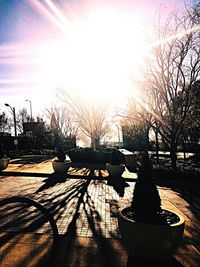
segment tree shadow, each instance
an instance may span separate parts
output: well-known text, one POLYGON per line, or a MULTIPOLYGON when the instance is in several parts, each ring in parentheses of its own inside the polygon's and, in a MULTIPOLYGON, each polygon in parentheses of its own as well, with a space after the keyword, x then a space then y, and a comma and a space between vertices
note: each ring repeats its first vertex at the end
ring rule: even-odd
POLYGON ((44 235, 31 233, 25 234, 13 232, 0 232, 0 255, 1 253, 0 261, 0 265, 3 266, 22 267, 28 266, 39 267, 46 266, 50 266, 49 263, 51 262, 52 244, 53 243, 51 235, 44 235))
POLYGON ((26 155, 24 156, 20 156, 20 157, 16 159, 12 159, 9 163, 10 164, 30 164, 41 163, 53 158, 55 157, 51 155, 26 155))
POLYGON ((125 192, 125 188, 130 186, 129 185, 129 184, 125 182, 123 178, 120 176, 109 176, 108 178, 108 182, 107 184, 113 187, 113 188, 117 193, 120 197, 123 197, 125 192))
MULTIPOLYGON (((3 175, 4 176, 15 176, 34 177, 48 178, 55 177, 55 179, 56 179, 60 177, 62 181, 62 177, 64 177, 70 179, 87 179, 100 180, 98 179, 103 180, 104 178, 101 174, 101 173, 99 170, 100 175, 98 176, 95 175, 95 171, 97 170, 92 170, 81 168, 72 168, 74 169, 70 169, 68 172, 64 173, 54 173, 56 172, 50 173, 39 172, 21 171, 5 171, 1 172, 0 170, 0 179, 4 179, 3 175)), ((31 170, 32 168, 32 166, 30 166, 26 169, 31 170)))
POLYGON ((0 207, 0 255, 0 265, 5 266, 11 266, 15 267, 20 266, 47 266, 49 259, 50 261, 51 252, 53 248, 53 238, 52 234, 47 234, 43 235, 34 233, 33 232, 30 226, 33 220, 37 225, 38 220, 41 223, 48 222, 48 218, 35 207, 31 207, 26 203, 20 203, 18 202, 14 203, 10 203, 2 204, 0 207))
MULTIPOLYGON (((33 207, 27 207, 27 205, 22 203, 14 203, 10 204, 6 204, 0 208, 0 249, 2 248, 0 261, 9 263, 8 267, 9 266, 17 267, 22 266, 51 266, 46 263, 47 255, 49 259, 49 250, 51 250, 51 245, 49 248, 49 240, 43 238, 45 236, 52 231, 51 230, 50 226, 47 222, 47 219, 39 212, 33 207), (39 232, 43 233, 45 228, 45 234, 37 234, 38 239, 35 239, 33 244, 23 237, 28 235, 27 233, 39 232), (12 254, 16 254, 16 260, 13 264, 9 262, 9 258, 14 255, 12 254), (22 253, 25 248, 25 255, 22 253), (39 235, 43 240, 39 240, 39 235), (21 241, 22 243, 20 248, 21 241)), ((59 216, 55 215, 59 212, 58 208, 59 209, 63 210, 64 204, 66 204, 66 200, 72 198, 75 194, 75 193, 79 194, 81 188, 84 183, 81 184, 80 179, 78 184, 72 188, 64 191, 68 194, 63 200, 62 196, 64 193, 57 192, 58 194, 54 199, 59 200, 55 203, 51 197, 47 202, 47 206, 51 206, 49 202, 53 203, 50 209, 53 215, 59 219, 59 216), (60 201, 60 197, 62 200, 60 201)), ((35 192, 32 196, 34 195, 37 199, 35 192)), ((48 237, 52 238, 50 234, 48 237)), ((44 194, 43 197, 44 200, 44 194)))
POLYGON ((50 174, 48 178, 42 181, 45 183, 39 188, 34 192, 37 193, 47 189, 54 186, 58 183, 64 183, 66 180, 68 176, 67 177, 67 173, 59 173, 53 172, 55 173, 50 174))
MULTIPOLYGON (((33 177, 37 177, 46 178, 50 176, 52 174, 46 173, 30 172, 14 171, 2 171, 4 172, 0 172, 1 177, 2 176, 18 176, 33 177)), ((2 177, 2 178, 3 179, 5 177, 2 177)), ((30 168, 31 170, 31 167, 30 168)))
MULTIPOLYGON (((120 260, 121 256, 119 249, 115 245, 116 241, 112 243, 110 239, 116 240, 118 237, 112 232, 113 226, 107 229, 111 239, 106 238, 106 234, 104 230, 104 225, 107 223, 103 214, 99 209, 99 205, 102 205, 101 199, 96 200, 96 196, 98 196, 99 188, 103 189, 109 187, 104 181, 87 179, 66 179, 66 177, 61 178, 54 174, 38 189, 33 193, 28 195, 29 197, 39 202, 46 207, 53 216, 57 223, 58 227, 63 226, 61 238, 67 240, 63 252, 70 260, 70 252, 77 239, 77 228, 81 220, 85 220, 88 225, 88 228, 95 243, 97 248, 95 253, 101 256, 102 266, 113 266, 113 262, 117 263, 120 260), (91 184, 92 190, 90 187, 91 184)), ((2 219, 0 220, 1 224, 0 230, 14 230, 22 233, 27 232, 42 232, 43 234, 47 234, 51 232, 51 229, 45 218, 33 208, 28 208, 22 205, 13 205, 13 207, 5 206, 0 212, 2 219), (10 215, 10 219, 5 217, 10 215)), ((3 257, 9 254, 13 245, 18 243, 16 239, 16 242, 9 246, 3 253, 3 257)), ((90 257, 91 262, 93 259, 89 248, 84 256, 86 259, 90 257)), ((9 243, 9 235, 3 242, 9 243)), ((58 251, 62 248, 58 245, 58 251)), ((117 243, 122 243, 119 239, 117 243)), ((35 255, 35 251, 31 257, 35 255)), ((79 261, 78 256, 76 260, 79 261)))
MULTIPOLYGON (((80 214, 85 213, 85 220, 87 220, 90 229, 92 234, 91 236, 93 240, 98 248, 98 252, 94 252, 95 257, 101 257, 100 261, 102 262, 100 266, 116 266, 119 262, 121 257, 120 252, 116 249, 115 245, 110 242, 110 240, 106 238, 104 231, 103 233, 102 225, 103 219, 104 219, 96 208, 95 202, 87 189, 91 183, 95 183, 97 185, 96 181, 87 181, 82 188, 79 195, 79 199, 76 205, 76 209, 72 219, 68 227, 67 231, 65 235, 70 236, 70 242, 68 242, 68 246, 67 251, 68 258, 67 262, 70 266, 72 246, 76 244, 76 237, 77 223, 79 219, 80 214)), ((95 260, 91 258, 91 251, 87 250, 84 256, 87 261, 87 266, 90 266, 90 261, 92 264, 95 260)), ((81 266, 81 262, 79 258, 76 257, 76 264, 73 266, 81 266)), ((117 237, 110 232, 110 238, 115 239, 117 237)), ((91 245, 90 250, 96 250, 91 245)), ((103 183, 102 181, 98 181, 98 185, 103 183)), ((121 244, 121 239, 117 241, 121 244)))
MULTIPOLYGON (((99 200, 98 204, 97 201, 96 196, 93 195, 94 191, 98 192, 98 187, 107 186, 106 181, 96 180, 95 181, 87 179, 88 180, 79 180, 75 181, 69 180, 67 182, 68 186, 62 187, 60 185, 60 191, 56 187, 54 193, 47 199, 41 199, 40 203, 42 203, 52 214, 58 223, 62 218, 62 224, 65 224, 65 231, 63 236, 67 241, 65 245, 65 251, 67 259, 69 265, 65 265, 70 267, 71 252, 77 241, 77 232, 79 223, 84 223, 88 224, 88 230, 92 234, 88 236, 90 236, 98 248, 98 252, 96 251, 102 262, 102 266, 113 266, 113 261, 117 265, 120 260, 122 252, 119 249, 119 243, 123 247, 121 240, 118 240, 119 236, 112 232, 113 226, 109 229, 107 229, 110 239, 106 238, 106 234, 104 230, 105 224, 106 224, 105 219, 99 211, 98 205, 102 205, 99 200), (62 215, 67 206, 70 210, 68 215, 64 219, 62 215), (90 185, 93 186, 92 192, 91 190, 90 185), (111 242, 112 238, 115 242, 111 242), (115 241, 117 237, 118 241, 115 241), (115 246, 117 242, 118 246, 115 246), (113 257, 110 257, 112 253, 113 257), (69 185, 73 182, 73 184, 69 185)), ((92 261, 91 257, 91 253, 89 249, 88 249, 85 256, 84 255, 85 259, 90 259, 92 261)), ((77 262, 75 266, 80 266, 79 257, 75 257, 77 258, 72 260, 77 262)), ((116 218, 113 219, 117 220, 116 218)))

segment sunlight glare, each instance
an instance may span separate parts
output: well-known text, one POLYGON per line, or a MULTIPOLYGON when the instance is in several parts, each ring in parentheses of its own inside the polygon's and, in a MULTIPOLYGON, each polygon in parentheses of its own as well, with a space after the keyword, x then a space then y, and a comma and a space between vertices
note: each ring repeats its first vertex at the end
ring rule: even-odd
POLYGON ((122 12, 119 10, 105 8, 93 10, 87 17, 78 17, 70 22, 70 26, 63 38, 50 41, 41 49, 40 61, 43 75, 46 79, 50 78, 52 83, 68 88, 77 89, 82 93, 97 97, 113 96, 120 97, 128 83, 131 76, 137 73, 138 66, 145 54, 145 45, 143 40, 144 26, 142 19, 137 17, 132 14, 122 12))

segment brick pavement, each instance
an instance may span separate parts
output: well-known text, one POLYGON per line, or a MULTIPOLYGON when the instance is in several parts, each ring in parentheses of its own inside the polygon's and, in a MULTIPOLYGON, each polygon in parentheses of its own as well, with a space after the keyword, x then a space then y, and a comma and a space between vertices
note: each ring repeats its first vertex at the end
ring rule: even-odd
MULTIPOLYGON (((69 179, 53 184, 48 184, 48 179, 19 177, 7 177, 0 179, 0 195, 5 197, 17 195, 29 197, 43 204, 53 215, 56 221, 58 228, 60 234, 65 234, 68 230, 70 224, 74 223, 75 227, 76 235, 82 237, 91 237, 94 235, 101 235, 107 238, 112 237, 119 238, 117 220, 114 213, 115 213, 116 207, 122 199, 114 189, 113 187, 107 184, 108 182, 104 180, 69 179)), ((25 207, 21 207, 21 204, 12 204, 13 213, 9 214, 8 219, 5 215, 5 219, 0 221, 0 227, 6 227, 6 221, 12 221, 13 226, 8 224, 9 229, 20 229, 26 223, 28 224, 29 216, 33 223, 35 228, 30 228, 31 231, 40 232, 47 232, 51 230, 48 224, 38 223, 41 218, 40 214, 36 212, 34 207, 29 208, 25 207), (17 221, 13 218, 18 218, 17 221)), ((124 194, 123 201, 130 199, 132 194, 133 186, 127 183, 123 183, 126 185, 124 194)), ((2 206, 1 212, 7 213, 9 210, 2 206)))
MULTIPOLYGON (((26 177, 4 176, 0 176, 0 194, 1 198, 16 195, 27 196, 38 201, 46 207, 55 218, 60 234, 63 235, 70 232, 80 238, 84 238, 99 237, 113 239, 119 239, 118 227, 115 213, 117 206, 129 201, 131 197, 134 184, 132 181, 125 184, 121 183, 121 188, 114 188, 105 180, 69 179, 54 180, 53 178, 26 177)), ((181 212, 186 221, 184 237, 183 241, 175 257, 182 266, 186 267, 196 267, 200 266, 200 196, 200 189, 197 187, 192 189, 175 187, 172 189, 168 187, 159 187, 159 191, 162 199, 163 207, 168 207, 174 210, 181 212)), ((39 233, 46 233, 50 232, 50 227, 46 221, 32 207, 28 208, 20 205, 13 205, 11 210, 6 207, 1 207, 1 213, 0 228, 6 229, 6 227, 11 230, 14 227, 19 230, 24 226, 31 231, 39 233)))

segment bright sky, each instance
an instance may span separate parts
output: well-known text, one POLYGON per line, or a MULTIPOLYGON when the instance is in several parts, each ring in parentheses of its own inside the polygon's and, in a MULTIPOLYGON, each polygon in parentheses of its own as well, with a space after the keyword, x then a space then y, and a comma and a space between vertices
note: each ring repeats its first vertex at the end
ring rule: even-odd
POLYGON ((160 5, 165 14, 175 8, 182 8, 185 2, 181 0, 142 0, 138 1, 128 0, 103 1, 59 0, 0 0, 0 112, 9 109, 4 106, 4 102, 16 107, 16 111, 24 107, 29 111, 29 103, 25 99, 32 100, 33 115, 37 115, 43 109, 55 101, 55 91, 58 86, 71 90, 75 90, 85 95, 101 99, 110 98, 110 101, 119 101, 123 92, 131 89, 131 78, 137 74, 138 67, 147 51, 147 46, 144 41, 145 35, 149 33, 148 20, 153 20, 157 16, 160 5))

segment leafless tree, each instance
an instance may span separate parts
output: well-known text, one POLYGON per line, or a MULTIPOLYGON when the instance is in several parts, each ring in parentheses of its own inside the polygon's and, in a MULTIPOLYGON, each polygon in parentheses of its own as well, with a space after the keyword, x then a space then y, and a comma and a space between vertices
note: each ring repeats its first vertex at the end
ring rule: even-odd
POLYGON ((151 126, 151 120, 152 116, 147 110, 141 103, 143 103, 141 99, 139 103, 138 100, 131 96, 129 96, 127 100, 126 110, 124 110, 120 116, 122 117, 121 122, 123 129, 127 128, 131 135, 131 127, 133 131, 133 132, 138 133, 136 132, 141 133, 143 137, 143 141, 144 141, 146 145, 144 146, 148 147, 149 143, 149 133, 151 126))
POLYGON ((50 124, 50 129, 53 130, 54 134, 63 140, 63 139, 68 137, 69 138, 73 137, 77 135, 78 127, 77 121, 76 123, 74 120, 74 119, 70 113, 69 114, 66 108, 64 108, 66 107, 53 105, 48 109, 47 107, 46 112, 46 116, 48 117, 50 124))
POLYGON ((93 99, 92 101, 87 101, 87 99, 71 92, 64 90, 58 90, 58 98, 63 102, 68 113, 73 115, 75 121, 77 121, 81 131, 88 136, 91 140, 91 147, 98 148, 102 139, 109 133, 111 124, 110 117, 110 112, 111 110, 105 102, 93 99))
POLYGON ((5 112, 1 112, 3 113, 0 113, 0 132, 10 131, 10 123, 8 118, 5 112))
POLYGON ((22 135, 24 132, 23 124, 26 122, 29 122, 30 120, 30 115, 29 117, 28 112, 26 108, 22 108, 22 110, 21 108, 17 114, 16 113, 17 127, 18 130, 22 135))
POLYGON ((146 71, 144 77, 145 83, 143 89, 144 91, 146 88, 146 95, 151 101, 146 101, 147 109, 154 118, 153 125, 168 145, 170 149, 171 155, 172 167, 176 169, 176 152, 180 134, 181 128, 188 115, 191 106, 190 89, 199 76, 200 72, 200 47, 199 28, 190 19, 187 15, 183 17, 178 17, 175 13, 168 18, 164 25, 160 24, 157 30, 157 39, 152 46, 152 51, 146 62, 146 71))

